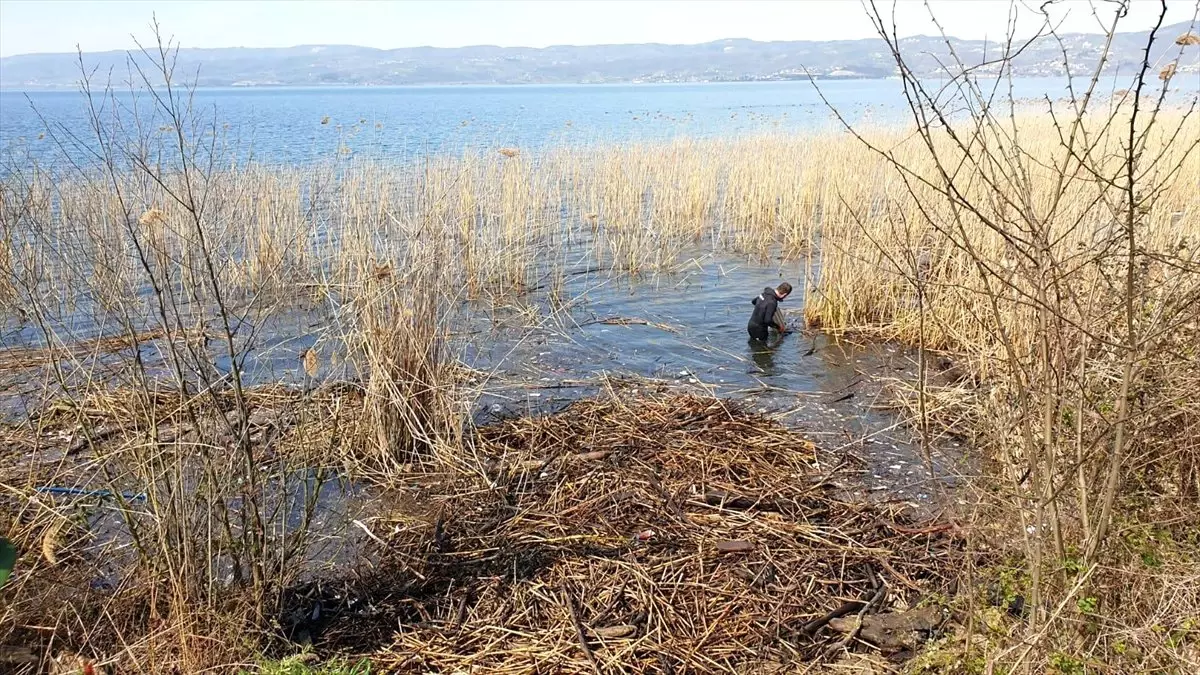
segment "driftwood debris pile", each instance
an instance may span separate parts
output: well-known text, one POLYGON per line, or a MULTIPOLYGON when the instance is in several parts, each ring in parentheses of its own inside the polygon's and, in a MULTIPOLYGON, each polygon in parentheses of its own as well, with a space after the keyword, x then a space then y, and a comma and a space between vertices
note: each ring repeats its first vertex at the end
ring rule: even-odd
POLYGON ((864 649, 879 614, 913 609, 931 593, 947 590, 960 548, 948 528, 903 522, 900 513, 856 503, 832 484, 839 471, 821 464, 813 445, 796 432, 716 398, 665 395, 631 400, 616 397, 577 402, 556 415, 509 420, 482 428, 474 446, 486 469, 432 489, 423 502, 435 517, 396 519, 384 554, 373 579, 394 579, 326 624, 316 644, 336 650, 369 654, 380 668, 414 672, 760 672, 833 657, 843 647, 864 649))

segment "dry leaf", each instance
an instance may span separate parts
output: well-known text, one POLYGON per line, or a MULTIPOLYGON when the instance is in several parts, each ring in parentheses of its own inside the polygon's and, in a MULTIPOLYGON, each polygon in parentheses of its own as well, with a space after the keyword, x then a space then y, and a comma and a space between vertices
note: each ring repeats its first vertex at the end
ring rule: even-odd
POLYGON ((604 639, 617 639, 632 636, 636 631, 636 627, 632 625, 617 625, 604 627, 594 629, 593 632, 596 637, 604 639))
POLYGON ((319 367, 319 361, 316 351, 312 348, 308 348, 302 355, 303 368, 306 374, 310 377, 316 377, 319 367))
POLYGON ((98 675, 112 672, 108 666, 99 664, 96 661, 68 652, 50 660, 49 675, 98 675))
POLYGON ((1180 35, 1175 41, 1175 45, 1186 46, 1193 46, 1200 45, 1200 36, 1190 32, 1180 35))
POLYGON ((540 470, 545 464, 545 460, 527 460, 519 463, 518 468, 522 471, 526 472, 540 470))
POLYGON ((141 214, 138 218, 137 222, 144 227, 149 227, 162 225, 166 219, 166 214, 161 210, 157 208, 150 208, 141 214))
POLYGON ((1167 81, 1176 73, 1177 67, 1176 63, 1172 62, 1162 69, 1159 74, 1159 79, 1163 81, 1167 81))
POLYGON ((833 630, 843 633, 850 633, 858 628, 859 621, 859 617, 851 617, 847 618, 835 618, 829 621, 828 624, 833 630))
POLYGON ((42 537, 41 548, 42 554, 46 561, 53 565, 58 565, 57 550, 60 542, 58 536, 66 523, 65 519, 57 518, 45 529, 42 537))

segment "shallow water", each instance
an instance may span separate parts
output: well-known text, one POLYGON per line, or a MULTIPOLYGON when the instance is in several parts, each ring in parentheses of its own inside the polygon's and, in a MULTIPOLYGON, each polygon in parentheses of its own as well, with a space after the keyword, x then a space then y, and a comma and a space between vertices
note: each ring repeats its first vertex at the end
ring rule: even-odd
MULTIPOLYGON (((308 469, 269 477, 265 492, 270 495, 262 505, 268 540, 278 547, 294 541, 301 545, 290 564, 300 580, 316 577, 357 561, 373 537, 360 523, 370 523, 379 504, 378 498, 368 494, 362 486, 331 473, 308 469)), ((59 493, 42 495, 40 503, 76 515, 83 538, 70 537, 67 544, 84 552, 92 564, 88 579, 92 588, 110 590, 121 584, 128 570, 136 566, 138 555, 126 520, 136 523, 143 536, 156 530, 152 520, 160 513, 149 507, 144 494, 127 493, 125 498, 108 497, 101 481, 81 477, 74 484, 58 486, 59 493)), ((215 581, 220 584, 234 584, 233 562, 225 555, 210 561, 215 581)), ((228 499, 229 512, 236 514, 241 507, 240 499, 228 499)), ((236 537, 238 524, 236 517, 230 520, 236 537)), ((198 522, 194 526, 202 528, 213 523, 198 522)), ((160 504, 159 509, 170 510, 160 504)))
MULTIPOLYGON (((553 297, 547 290, 526 297, 521 308, 490 308, 466 301, 459 310, 468 318, 456 322, 450 336, 466 364, 480 373, 476 420, 558 411, 571 401, 600 392, 610 377, 642 381, 653 387, 702 392, 736 400, 751 409, 771 413, 809 433, 821 447, 862 460, 864 485, 891 498, 925 500, 931 497, 927 468, 910 430, 886 406, 884 379, 915 379, 916 358, 910 351, 888 344, 858 345, 837 341, 824 334, 796 331, 760 344, 749 340, 745 327, 754 298, 764 287, 788 280, 797 290, 782 304, 793 327, 802 328, 806 262, 757 262, 726 254, 698 254, 677 273, 638 277, 605 272, 572 275, 553 297)), ((317 379, 355 378, 354 365, 335 357, 346 350, 338 341, 337 330, 319 306, 296 306, 257 320, 255 345, 244 371, 249 382, 309 385, 297 355, 311 346, 318 351, 322 365, 317 379)), ((46 375, 20 378, 12 370, 4 373, 6 391, 0 405, 11 422, 21 421, 34 405, 30 400, 45 395, 46 375)), ((960 452, 950 441, 933 457, 937 473, 947 476, 967 470, 960 452)), ((12 346, 29 337, 27 330, 10 332, 0 346, 12 346)), ((216 354, 216 371, 228 372, 229 360, 216 354)), ((142 356, 153 362, 155 347, 149 345, 142 356)), ((129 357, 118 353, 103 357, 113 361, 129 357)), ((83 371, 94 377, 101 367, 83 371)))
MULTIPOLYGON (((912 432, 887 407, 882 379, 916 380, 916 354, 889 344, 859 345, 838 341, 825 334, 799 331, 771 338, 766 345, 750 341, 745 328, 754 295, 786 279, 797 289, 782 303, 792 327, 803 328, 804 263, 755 263, 736 256, 701 257, 680 273, 637 280, 579 276, 570 280, 564 293, 571 308, 539 329, 521 328, 470 343, 467 363, 492 375, 479 409, 482 417, 545 413, 602 389, 607 375, 650 378, 649 385, 706 392, 740 401, 752 409, 770 413, 808 433, 824 449, 861 459, 866 488, 896 499, 928 500, 933 496, 926 466, 912 432)), ((952 483, 955 475, 969 471, 969 463, 951 440, 934 449, 934 467, 939 476, 952 483)))

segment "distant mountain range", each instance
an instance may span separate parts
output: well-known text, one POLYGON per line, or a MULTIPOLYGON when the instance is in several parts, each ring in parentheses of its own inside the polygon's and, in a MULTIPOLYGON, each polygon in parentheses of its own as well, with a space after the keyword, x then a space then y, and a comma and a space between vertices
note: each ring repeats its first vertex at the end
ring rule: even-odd
MULTIPOLYGON (((819 78, 877 78, 893 76, 896 69, 880 39, 769 42, 731 39, 695 45, 634 44, 535 48, 480 46, 456 48, 419 47, 386 50, 354 46, 330 45, 266 48, 180 49, 177 71, 201 86, 272 86, 460 84, 491 84, 758 81, 803 78, 806 69, 819 78)), ((76 54, 29 54, 0 58, 0 87, 11 89, 74 88, 80 78, 76 54)), ((917 74, 936 76, 949 55, 942 37, 917 36, 901 39, 901 47, 917 74)), ((1047 37, 1035 43, 1015 60, 1015 73, 1021 76, 1062 75, 1062 46, 1047 37)), ((1147 32, 1116 34, 1107 68, 1114 72, 1132 72, 1141 61, 1147 32)), ((1067 34, 1062 37, 1075 74, 1090 72, 1103 45, 1103 35, 1067 34)), ((996 42, 950 39, 957 54, 967 64, 978 64, 1000 53, 996 42)), ((85 63, 103 75, 111 70, 116 81, 126 79, 126 51, 85 54, 85 63)), ((1182 23, 1163 28, 1151 56, 1156 61, 1178 49, 1173 41, 1190 27, 1182 23)), ((1200 47, 1188 47, 1176 75, 1200 80, 1200 47)))

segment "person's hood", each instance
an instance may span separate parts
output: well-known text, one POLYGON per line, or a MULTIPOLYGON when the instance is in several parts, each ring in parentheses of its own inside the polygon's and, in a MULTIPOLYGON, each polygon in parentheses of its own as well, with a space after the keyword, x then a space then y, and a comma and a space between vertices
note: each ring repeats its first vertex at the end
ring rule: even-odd
POLYGON ((771 287, 765 287, 763 291, 760 295, 755 297, 751 303, 756 305, 758 301, 764 299, 768 297, 774 297, 775 289, 771 287))

